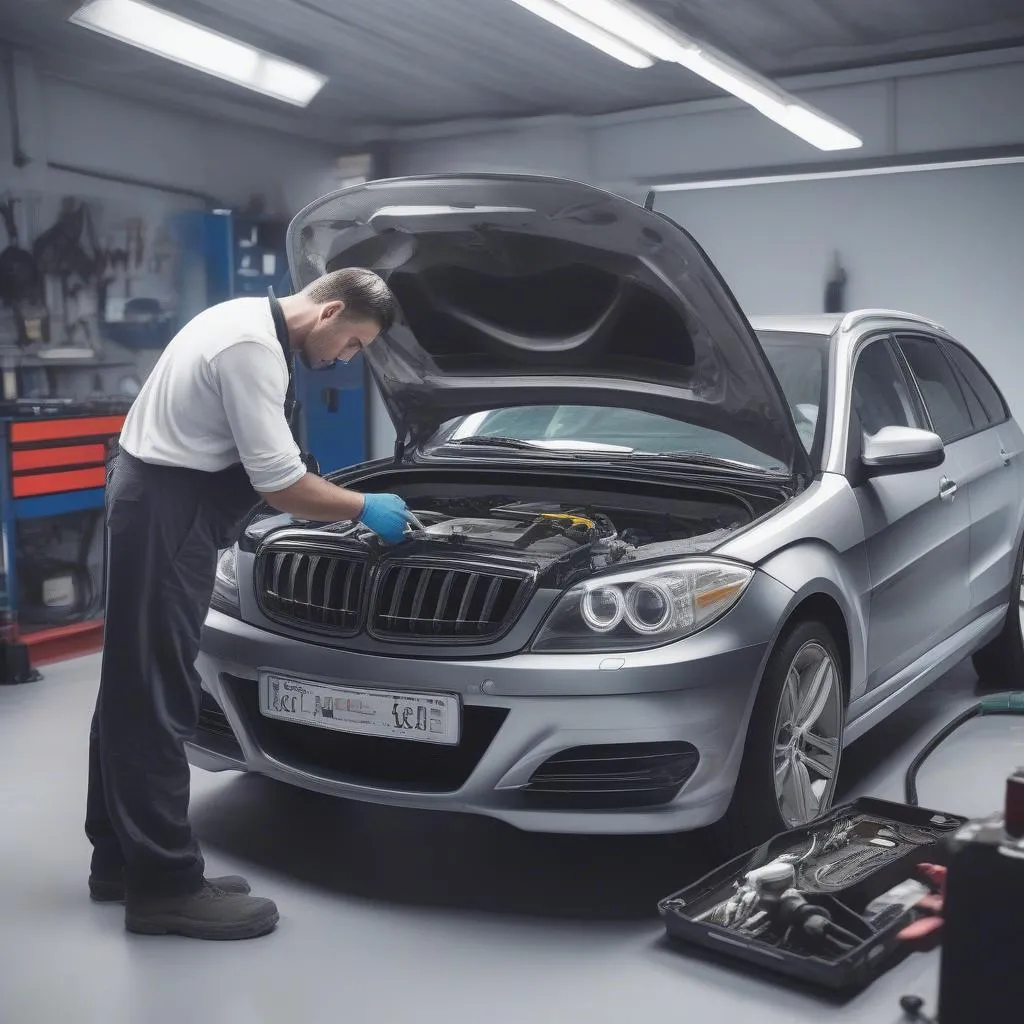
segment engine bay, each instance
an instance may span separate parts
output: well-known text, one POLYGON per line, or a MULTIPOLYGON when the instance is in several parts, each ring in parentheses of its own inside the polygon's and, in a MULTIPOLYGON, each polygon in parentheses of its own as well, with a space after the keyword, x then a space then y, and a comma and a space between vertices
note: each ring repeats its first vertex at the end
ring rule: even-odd
MULTIPOLYGON (((637 559, 679 556, 709 551, 753 518, 748 510, 730 501, 679 499, 669 512, 638 499, 635 507, 620 502, 509 500, 509 495, 409 498, 409 505, 416 519, 403 543, 403 556, 425 555, 468 559, 475 555, 512 561, 530 566, 552 585, 563 585, 576 576, 637 559)), ((381 545, 374 534, 362 525, 345 522, 328 525, 296 522, 287 516, 271 516, 251 524, 246 532, 249 539, 257 544, 281 527, 304 527, 376 549, 381 545)))

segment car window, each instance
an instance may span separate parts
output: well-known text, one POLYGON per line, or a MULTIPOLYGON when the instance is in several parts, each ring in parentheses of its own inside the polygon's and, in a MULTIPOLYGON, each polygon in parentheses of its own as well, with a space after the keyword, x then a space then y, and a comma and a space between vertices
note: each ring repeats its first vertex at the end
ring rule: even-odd
POLYGON ((974 401, 980 406, 984 414, 981 424, 996 425, 1005 422, 1009 417, 1005 401, 987 373, 975 359, 963 348, 959 345, 946 342, 944 348, 959 373, 961 382, 969 401, 974 401))
POLYGON ((910 366, 918 385, 935 431, 946 444, 969 435, 974 429, 967 402, 950 363, 937 343, 930 339, 903 335, 899 340, 899 344, 910 366))
POLYGON ((575 405, 546 405, 497 409, 468 416, 459 423, 451 435, 453 439, 469 437, 503 437, 543 444, 614 445, 645 453, 701 453, 748 463, 767 469, 778 470, 783 468, 776 458, 721 432, 705 427, 634 409, 575 405))
POLYGON ((864 432, 873 435, 885 427, 919 427, 920 424, 904 372, 886 338, 870 342, 861 352, 856 361, 852 387, 853 406, 864 432))
MULTIPOLYGON (((539 405, 495 409, 466 416, 443 426, 430 444, 443 444, 448 438, 503 437, 545 444, 616 445, 647 453, 702 453, 743 462, 773 470, 783 469, 777 459, 720 431, 640 410, 576 405, 539 405)), ((823 432, 828 346, 828 336, 767 331, 758 336, 791 408, 800 438, 809 453, 814 454, 823 432)))
POLYGON ((757 335, 780 384, 793 416, 798 434, 808 453, 814 455, 823 433, 828 347, 828 336, 811 334, 790 334, 773 331, 762 331, 757 335))

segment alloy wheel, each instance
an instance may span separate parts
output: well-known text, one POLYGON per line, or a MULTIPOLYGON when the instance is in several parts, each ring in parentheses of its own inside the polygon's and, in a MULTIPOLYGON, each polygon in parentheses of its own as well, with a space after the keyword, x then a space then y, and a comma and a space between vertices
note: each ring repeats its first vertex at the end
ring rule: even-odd
POLYGON ((809 641, 798 651, 787 672, 776 720, 773 766, 775 790, 779 811, 788 828, 802 826, 830 808, 836 784, 841 752, 841 734, 843 717, 842 692, 837 665, 828 650, 816 641, 809 641))

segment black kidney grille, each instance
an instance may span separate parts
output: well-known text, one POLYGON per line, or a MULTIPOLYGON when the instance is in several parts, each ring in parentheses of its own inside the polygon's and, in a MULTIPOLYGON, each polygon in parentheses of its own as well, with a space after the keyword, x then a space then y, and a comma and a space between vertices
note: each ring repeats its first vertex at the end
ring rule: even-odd
POLYGON ((529 584, 528 577, 496 573, 492 570, 463 569, 395 563, 382 569, 371 615, 371 631, 377 635, 395 638, 408 637, 465 640, 493 638, 510 626, 521 596, 529 584))
POLYGON ((295 551, 272 551, 262 556, 262 585, 259 589, 261 605, 268 616, 333 631, 354 632, 359 626, 361 601, 366 575, 366 562, 349 556, 295 551))

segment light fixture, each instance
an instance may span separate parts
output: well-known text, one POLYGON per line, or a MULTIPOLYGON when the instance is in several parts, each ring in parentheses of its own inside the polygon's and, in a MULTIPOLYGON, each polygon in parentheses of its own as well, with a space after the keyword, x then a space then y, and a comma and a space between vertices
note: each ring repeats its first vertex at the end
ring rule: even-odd
MULTIPOLYGON (((863 145, 859 136, 779 87, 768 79, 626 0, 555 0, 544 0, 545 5, 561 7, 565 13, 657 60, 679 64, 749 105, 787 130, 822 150, 856 149, 863 145)), ((524 0, 512 0, 529 9, 533 8, 524 0)))
POLYGON ((576 15, 659 60, 670 62, 676 61, 682 50, 697 50, 697 44, 679 33, 674 33, 666 23, 647 12, 616 0, 556 0, 560 5, 576 15))
POLYGON ((265 95, 299 107, 306 107, 326 83, 326 77, 310 69, 283 59, 138 0, 89 0, 69 17, 71 23, 265 95))
POLYGON ((626 64, 637 69, 651 67, 654 63, 654 59, 630 45, 620 37, 610 34, 583 17, 578 16, 556 0, 511 0, 519 6, 626 64))
POLYGON ((1005 155, 986 157, 915 158, 904 162, 877 163, 866 166, 823 168, 758 173, 717 178, 695 178, 676 181, 664 181, 645 184, 648 189, 655 192, 693 191, 850 178, 867 177, 1024 164, 1024 153, 1009 153, 1005 155))
POLYGON ((837 122, 808 106, 760 76, 723 55, 709 50, 681 51, 677 62, 756 109, 765 116, 817 148, 826 151, 860 148, 863 140, 837 122))

